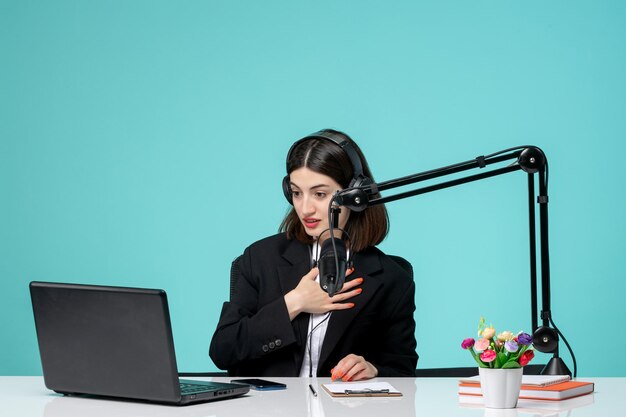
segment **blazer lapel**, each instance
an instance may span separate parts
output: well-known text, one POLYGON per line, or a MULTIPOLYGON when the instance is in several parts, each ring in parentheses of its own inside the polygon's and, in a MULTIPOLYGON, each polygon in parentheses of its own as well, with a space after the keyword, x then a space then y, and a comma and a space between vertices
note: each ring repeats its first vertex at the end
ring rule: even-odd
POLYGON ((278 266, 278 272, 283 294, 285 294, 295 288, 298 284, 303 276, 310 271, 311 267, 310 251, 308 246, 292 239, 289 243, 281 255, 286 262, 278 266))
MULTIPOLYGON (((324 363, 341 338, 345 330, 374 295, 382 284, 379 279, 370 275, 382 269, 382 267, 378 256, 364 256, 358 253, 355 257, 355 269, 349 277, 350 280, 362 277, 364 280, 362 285, 363 291, 354 301, 355 305, 353 308, 333 312, 330 318, 327 330, 321 351, 318 369, 321 368, 324 363)), ((351 299, 346 302, 352 302, 351 299)))

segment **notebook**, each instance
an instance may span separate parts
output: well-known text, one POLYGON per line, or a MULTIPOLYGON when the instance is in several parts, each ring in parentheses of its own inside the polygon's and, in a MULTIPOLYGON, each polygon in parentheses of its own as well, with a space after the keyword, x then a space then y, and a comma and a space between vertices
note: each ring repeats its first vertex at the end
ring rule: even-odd
POLYGON ((230 398, 242 395, 250 391, 247 385, 189 380, 179 380, 166 293, 164 290, 42 282, 31 282, 30 289, 36 330, 45 384, 48 389, 67 395, 78 394, 121 398, 180 405, 230 398))
MULTIPOLYGON (((568 375, 522 375, 522 385, 527 385, 531 386, 544 387, 569 381, 572 378, 568 375)), ((465 384, 480 384, 480 377, 481 376, 477 375, 472 377, 466 378, 461 378, 458 383, 465 384)))

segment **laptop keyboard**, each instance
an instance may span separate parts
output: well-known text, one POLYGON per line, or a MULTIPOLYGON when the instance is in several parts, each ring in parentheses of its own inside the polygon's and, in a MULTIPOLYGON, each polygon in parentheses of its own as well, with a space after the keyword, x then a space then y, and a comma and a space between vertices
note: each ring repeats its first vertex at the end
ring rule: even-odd
POLYGON ((213 387, 205 384, 201 384, 183 383, 181 381, 180 386, 181 394, 186 395, 201 392, 210 391, 215 388, 213 387))

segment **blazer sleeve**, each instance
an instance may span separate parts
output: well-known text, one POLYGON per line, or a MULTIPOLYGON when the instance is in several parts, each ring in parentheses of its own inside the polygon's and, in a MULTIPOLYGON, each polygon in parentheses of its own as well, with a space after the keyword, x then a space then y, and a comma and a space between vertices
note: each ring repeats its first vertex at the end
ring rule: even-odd
POLYGON ((210 345, 209 354, 215 365, 222 369, 231 369, 239 367, 242 363, 262 358, 293 344, 296 340, 295 332, 291 323, 283 295, 277 282, 273 283, 261 282, 262 277, 268 272, 257 266, 253 268, 251 251, 249 247, 238 260, 239 264, 240 276, 236 284, 232 300, 224 303, 218 324, 210 345), (263 286, 263 294, 259 293, 263 286))
POLYGON ((380 351, 375 355, 376 359, 372 364, 378 369, 378 375, 382 377, 414 377, 418 356, 416 352, 415 323, 413 315, 415 310, 415 283, 411 280, 408 285, 397 288, 396 295, 389 304, 393 306, 389 318, 384 327, 385 331, 380 336, 382 343, 380 351))

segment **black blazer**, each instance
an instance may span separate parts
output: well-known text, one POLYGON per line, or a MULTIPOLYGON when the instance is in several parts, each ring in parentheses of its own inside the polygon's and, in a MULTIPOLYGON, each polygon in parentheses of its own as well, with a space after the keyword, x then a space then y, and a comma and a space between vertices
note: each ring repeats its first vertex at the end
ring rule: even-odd
MULTIPOLYGON (((311 260, 309 246, 294 240, 287 239, 283 233, 256 242, 246 249, 238 262, 241 275, 236 284, 232 299, 224 303, 220 319, 210 345, 209 355, 218 368, 228 370, 230 375, 245 376, 298 376, 305 353, 309 314, 301 313, 291 322, 283 296, 297 286, 303 276, 311 270, 311 260)), ((415 285, 410 274, 378 249, 371 247, 354 255, 355 271, 345 279, 363 278, 363 292, 350 300, 356 304, 350 309, 332 312, 320 355, 317 376, 330 376, 330 370, 346 355, 352 353, 362 356, 377 368, 380 376, 414 376, 418 357, 416 352, 415 323, 413 318, 415 285)))

